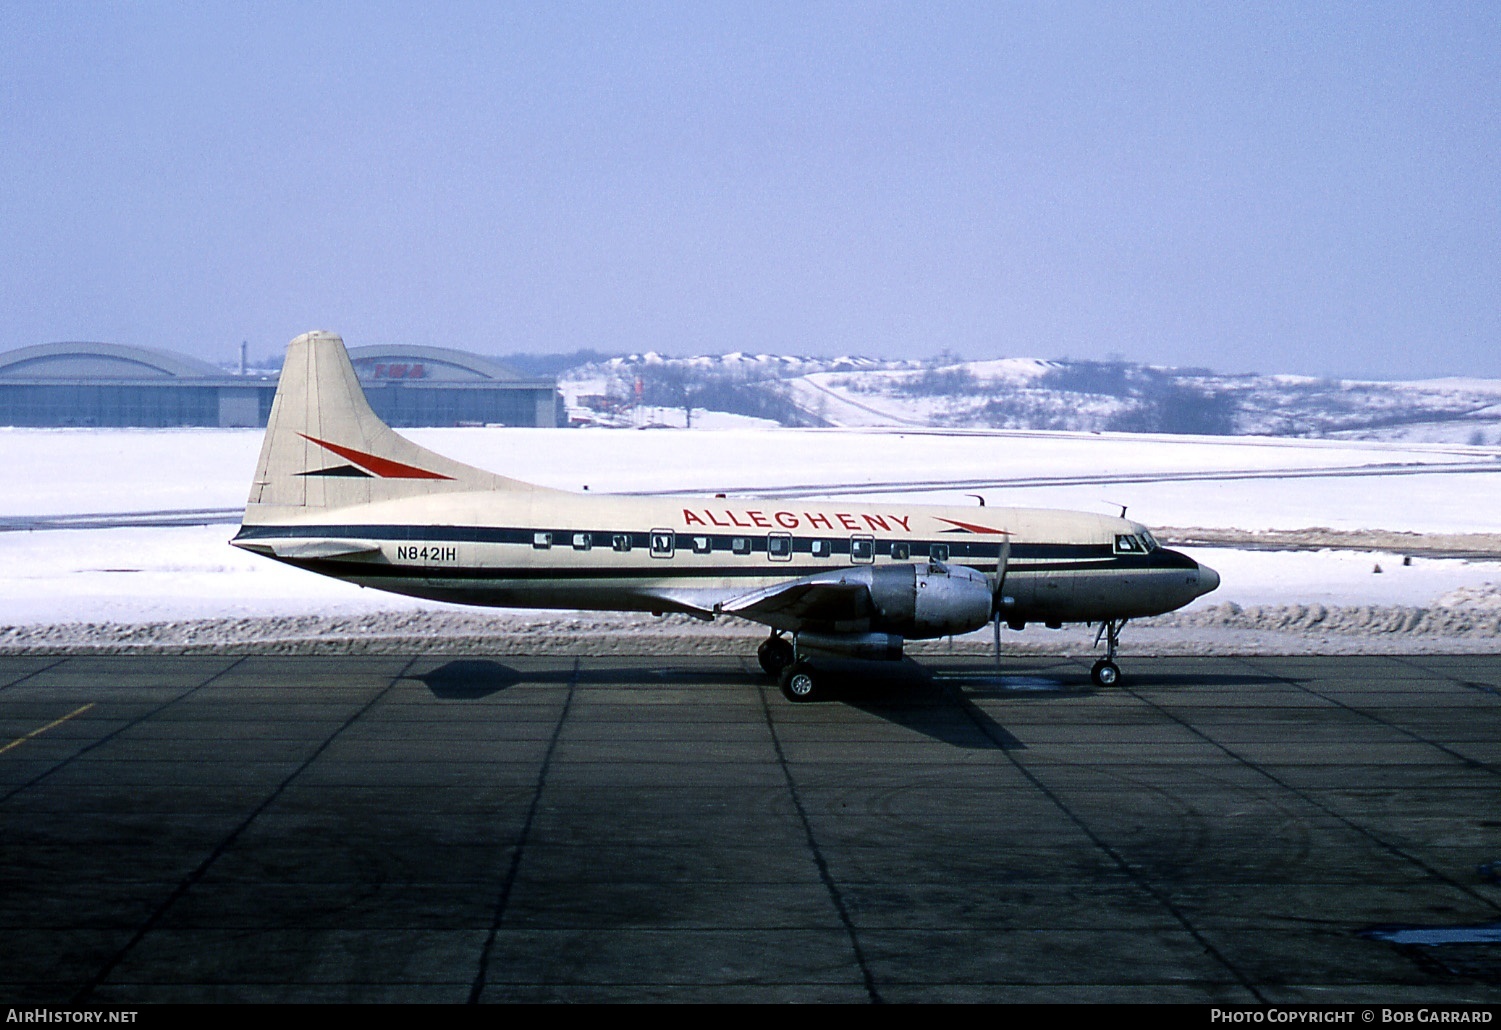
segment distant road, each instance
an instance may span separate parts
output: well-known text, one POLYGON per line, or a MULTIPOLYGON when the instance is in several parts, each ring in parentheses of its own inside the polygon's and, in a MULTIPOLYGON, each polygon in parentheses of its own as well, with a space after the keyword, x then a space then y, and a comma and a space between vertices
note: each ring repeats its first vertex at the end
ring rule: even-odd
POLYGON ((1444 474, 1501 474, 1501 461, 1491 459, 1448 463, 1386 463, 1352 466, 1306 467, 1278 469, 1259 468, 1234 470, 1185 470, 1132 473, 1114 473, 959 480, 910 481, 906 480, 803 484, 769 488, 745 487, 720 487, 633 493, 629 496, 698 496, 709 493, 774 498, 797 498, 817 496, 909 492, 1150 483, 1321 478, 1344 478, 1444 474))
POLYGON ((1491 561, 1501 560, 1501 534, 1473 533, 1423 533, 1382 530, 1337 530, 1324 527, 1253 531, 1217 528, 1187 528, 1160 526, 1153 529, 1153 535, 1165 545, 1176 547, 1210 547, 1273 551, 1317 551, 1324 550, 1379 551, 1415 556, 1491 561))
POLYGON ((145 527, 164 527, 238 523, 244 511, 243 506, 227 509, 180 509, 155 511, 42 515, 0 516, 0 532, 73 529, 95 529, 145 527))

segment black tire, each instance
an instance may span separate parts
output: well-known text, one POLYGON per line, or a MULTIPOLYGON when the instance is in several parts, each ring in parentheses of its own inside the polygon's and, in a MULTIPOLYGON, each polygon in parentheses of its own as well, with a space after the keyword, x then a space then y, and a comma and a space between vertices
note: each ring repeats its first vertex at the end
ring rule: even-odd
POLYGON ((1091 678, 1095 685, 1102 688, 1109 688, 1119 685, 1121 673, 1119 667, 1112 661, 1108 659, 1099 659, 1092 668, 1091 678))
POLYGON ((779 678, 781 674, 793 661, 793 646, 783 637, 772 637, 763 642, 758 648, 757 655, 758 661, 765 673, 773 678, 779 678))
POLYGON ((785 698, 790 702, 799 703, 821 700, 822 692, 819 676, 807 662, 800 661, 785 668, 779 678, 780 688, 785 698))

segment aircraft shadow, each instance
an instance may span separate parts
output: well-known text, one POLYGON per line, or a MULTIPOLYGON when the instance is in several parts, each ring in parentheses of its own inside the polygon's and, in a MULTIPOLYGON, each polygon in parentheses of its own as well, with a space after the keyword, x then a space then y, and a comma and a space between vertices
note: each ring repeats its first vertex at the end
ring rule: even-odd
POLYGON ((682 682, 723 685, 744 684, 746 677, 742 671, 734 670, 708 672, 690 669, 594 666, 577 670, 570 663, 551 668, 521 671, 491 659, 457 659, 420 674, 407 677, 423 683, 434 696, 446 700, 480 700, 520 683, 547 684, 646 685, 682 682))
POLYGON ((1024 750, 1027 746, 966 697, 965 692, 921 664, 909 658, 898 662, 820 662, 819 667, 824 671, 828 700, 839 702, 950 745, 967 749, 1024 750))
POLYGON ((493 695, 531 677, 495 661, 482 659, 459 659, 444 664, 422 674, 406 677, 422 682, 435 697, 446 700, 476 700, 493 695))
MULTIPOLYGON (((1101 692, 1093 683, 1088 672, 1082 668, 1054 666, 1029 670, 1009 668, 999 674, 992 671, 937 670, 934 677, 945 683, 961 688, 967 696, 992 698, 1009 697, 1015 698, 1043 694, 1053 697, 1081 697, 1092 696, 1101 692)), ((1270 686, 1286 682, 1285 678, 1253 673, 1158 673, 1131 668, 1128 664, 1119 689, 1148 688, 1185 688, 1227 686, 1270 686)))
POLYGON ((1043 695, 1050 697, 1090 697, 1097 691, 1087 672, 1070 662, 1051 661, 1024 663, 1009 661, 999 670, 989 665, 944 666, 935 662, 933 677, 959 697, 1021 699, 1043 695))
POLYGON ((1130 687, 1261 686, 1268 686, 1285 683, 1287 679, 1261 674, 1139 673, 1129 670, 1122 678, 1123 686, 1130 687))
MULTIPOLYGON (((964 748, 1025 749, 1025 745, 971 701, 967 695, 1000 696, 1013 692, 999 689, 991 695, 973 689, 973 683, 984 679, 983 675, 959 678, 939 677, 921 663, 906 659, 895 663, 840 661, 819 663, 827 678, 829 701, 844 704, 951 745, 964 748)), ((409 678, 423 683, 436 699, 477 702, 521 683, 554 684, 654 685, 681 682, 728 685, 744 684, 748 676, 739 670, 708 671, 691 669, 595 666, 577 670, 571 664, 521 671, 492 659, 456 659, 409 678)))

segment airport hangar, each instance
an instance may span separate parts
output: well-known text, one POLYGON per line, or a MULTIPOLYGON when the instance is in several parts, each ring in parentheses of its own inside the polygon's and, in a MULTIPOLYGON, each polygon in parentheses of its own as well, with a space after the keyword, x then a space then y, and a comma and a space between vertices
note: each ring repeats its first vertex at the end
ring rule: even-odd
MULTIPOLYGON (((34 427, 265 427, 278 381, 277 373, 232 372, 193 358, 165 351, 104 343, 53 343, 0 352, 0 425, 34 427)), ((560 399, 553 379, 528 379, 490 359, 448 348, 389 345, 350 348, 351 358, 375 413, 395 427, 502 424, 510 426, 551 427, 559 424, 560 399)))

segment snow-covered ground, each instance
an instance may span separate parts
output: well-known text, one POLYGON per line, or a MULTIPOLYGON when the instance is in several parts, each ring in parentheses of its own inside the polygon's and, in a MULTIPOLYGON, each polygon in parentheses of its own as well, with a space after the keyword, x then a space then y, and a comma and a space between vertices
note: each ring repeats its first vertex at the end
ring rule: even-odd
MULTIPOLYGON (((924 503, 975 504, 969 493, 981 493, 989 503, 1109 511, 1120 505, 1149 525, 1248 530, 1322 527, 1429 533, 1493 533, 1501 530, 1501 463, 1490 452, 1463 446, 1211 437, 1205 438, 1079 434, 801 430, 664 431, 431 429, 407 431, 413 439, 444 454, 512 476, 566 489, 642 493, 677 491, 881 497, 924 503)), ((347 586, 246 554, 228 545, 232 523, 165 528, 105 528, 0 532, 0 628, 75 623, 132 623, 263 616, 309 616, 441 610, 439 606, 347 586)), ((259 430, 0 430, 0 451, 9 479, 0 518, 13 526, 21 517, 207 509, 229 519, 245 498, 260 444, 259 430)), ((1420 557, 1405 566, 1399 554, 1341 551, 1245 551, 1207 547, 1193 553, 1222 573, 1222 589, 1194 604, 1198 611, 1226 604, 1495 608, 1501 563, 1420 557)))

